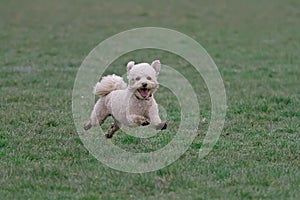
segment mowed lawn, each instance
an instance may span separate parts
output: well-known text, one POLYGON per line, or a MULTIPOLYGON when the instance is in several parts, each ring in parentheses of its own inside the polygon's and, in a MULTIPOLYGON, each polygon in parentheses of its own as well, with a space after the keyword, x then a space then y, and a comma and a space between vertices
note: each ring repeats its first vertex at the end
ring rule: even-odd
MULTIPOLYGON (((109 1, 91 0, 84 1, 76 0, 57 1, 33 0, 1 0, 0 13, 0 199, 300 199, 300 25, 300 2, 296 0, 210 1, 198 1, 194 0, 178 1, 113 0, 109 1), (125 63, 129 60, 145 61, 149 62, 158 57, 166 65, 173 66, 189 80, 198 96, 200 113, 200 119, 206 119, 199 122, 198 135, 186 153, 171 165, 157 171, 147 173, 133 174, 113 170, 100 162, 90 154, 81 141, 74 125, 72 113, 72 91, 76 74, 83 60, 96 45, 110 36, 129 29, 147 26, 155 26, 173 29, 188 35, 197 41, 206 49, 217 65, 225 85, 227 97, 227 112, 225 125, 218 142, 208 156, 198 159, 198 152, 209 124, 211 104, 209 94, 203 80, 185 60, 169 53, 156 50, 140 50, 123 56, 115 61, 115 67, 110 67, 107 73, 125 74, 125 63)), ((176 131, 180 122, 180 107, 172 92, 162 86, 156 96, 157 102, 166 108, 169 129, 150 139, 138 139, 119 131, 111 141, 125 150, 139 152, 149 152, 160 148, 170 142, 176 131)))

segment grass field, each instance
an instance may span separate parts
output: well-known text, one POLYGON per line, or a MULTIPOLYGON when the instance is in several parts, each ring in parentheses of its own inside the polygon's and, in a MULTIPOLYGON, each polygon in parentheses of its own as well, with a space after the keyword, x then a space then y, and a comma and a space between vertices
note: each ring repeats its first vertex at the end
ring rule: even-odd
MULTIPOLYGON (((163 1, 113 0, 109 1, 89 0, 48 1, 44 0, 1 0, 0 15, 0 199, 300 199, 300 63, 300 3, 296 0, 265 0, 242 1, 236 0, 198 1, 194 0, 178 1, 163 1), (77 70, 88 53, 100 42, 114 34, 133 28, 151 26, 170 28, 185 33, 200 43, 216 62, 225 84, 228 106, 225 126, 218 142, 210 154, 202 159, 198 159, 198 151, 207 128, 210 117, 210 99, 203 81, 184 60, 168 53, 152 50, 138 51, 124 56, 115 61, 116 73, 125 73, 122 68, 129 59, 150 61, 157 56, 164 63, 169 65, 183 63, 178 68, 189 80, 197 93, 200 104, 200 117, 208 120, 199 124, 199 134, 187 152, 171 165, 158 171, 140 174, 133 174, 116 171, 106 166, 93 157, 85 148, 76 131, 72 116, 72 90, 77 70)), ((129 151, 146 152, 160 148, 171 140, 180 119, 177 101, 166 88, 161 88, 156 97, 158 102, 167 108, 170 125, 168 131, 146 141, 129 136, 121 132, 112 139, 114 143, 129 151)), ((115 70, 111 67, 109 73, 115 70)))

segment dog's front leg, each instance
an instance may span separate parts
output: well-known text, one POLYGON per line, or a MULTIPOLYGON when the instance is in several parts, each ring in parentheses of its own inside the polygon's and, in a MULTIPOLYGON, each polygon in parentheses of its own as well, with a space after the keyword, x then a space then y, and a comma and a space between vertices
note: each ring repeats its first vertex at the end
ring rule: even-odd
POLYGON ((131 127, 138 126, 145 126, 150 124, 149 120, 143 116, 134 114, 131 114, 127 116, 127 119, 129 123, 129 126, 133 126, 131 127))
POLYGON ((149 116, 151 125, 157 130, 163 130, 167 128, 167 124, 166 122, 162 122, 159 116, 158 109, 158 107, 155 101, 154 101, 152 105, 149 110, 148 115, 149 116))

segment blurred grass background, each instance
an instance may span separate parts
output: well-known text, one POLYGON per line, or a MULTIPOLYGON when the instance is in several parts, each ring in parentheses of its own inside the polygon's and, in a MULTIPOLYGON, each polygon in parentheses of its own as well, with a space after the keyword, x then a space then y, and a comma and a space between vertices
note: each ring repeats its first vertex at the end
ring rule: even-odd
MULTIPOLYGON (((231 0, 201 1, 191 0, 181 1, 169 0, 161 1, 115 0, 107 1, 85 0, 48 1, 42 0, 1 0, 0 15, 0 172, 0 195, 2 199, 180 199, 299 199, 300 171, 299 157, 300 153, 299 121, 300 91, 299 85, 300 69, 300 3, 296 0, 279 1, 281 0, 243 1, 231 0), (218 66, 226 88, 228 104, 226 123, 219 141, 211 153, 203 159, 199 160, 197 154, 209 122, 202 123, 199 129, 199 135, 189 149, 178 161, 163 169, 154 172, 142 174, 129 174, 113 170, 97 161, 84 147, 77 134, 73 123, 71 107, 72 90, 77 70, 85 57, 98 43, 115 34, 133 28, 147 26, 155 26, 173 29, 188 35, 197 41, 207 50, 218 66)), ((158 54, 163 63, 177 65, 189 77, 198 94, 200 102, 201 117, 209 119, 210 111, 210 100, 202 80, 193 71, 185 61, 167 53, 151 50, 147 50, 125 55, 114 62, 120 72, 128 59, 143 60, 149 62, 158 54)), ((157 94, 158 101, 168 108, 168 116, 172 121, 166 136, 161 135, 144 145, 144 142, 121 133, 113 138, 113 142, 128 150, 149 150, 168 142, 172 135, 179 112, 176 100, 162 87, 157 94)))

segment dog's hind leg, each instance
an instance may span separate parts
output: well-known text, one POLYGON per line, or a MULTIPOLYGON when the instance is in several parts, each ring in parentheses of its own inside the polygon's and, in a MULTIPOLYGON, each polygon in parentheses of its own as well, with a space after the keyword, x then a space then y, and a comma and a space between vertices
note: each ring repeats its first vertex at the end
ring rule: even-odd
POLYGON ((108 138, 111 138, 115 132, 119 130, 120 128, 120 124, 119 126, 118 122, 115 121, 110 127, 105 135, 107 139, 108 138))
POLYGON ((105 105, 104 106, 104 101, 103 99, 99 99, 96 103, 92 112, 89 120, 85 123, 83 128, 86 130, 90 129, 93 126, 101 125, 108 116, 110 115, 105 105))

